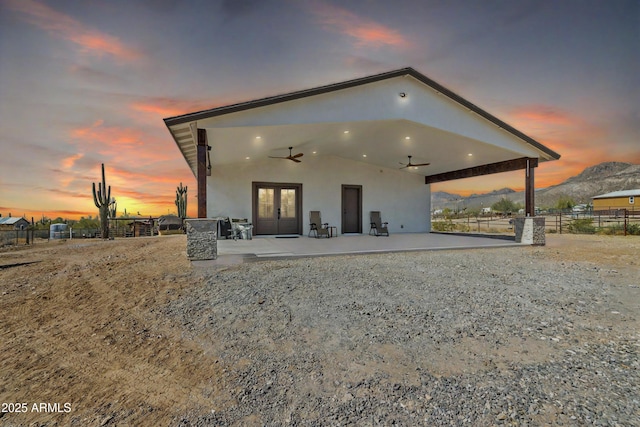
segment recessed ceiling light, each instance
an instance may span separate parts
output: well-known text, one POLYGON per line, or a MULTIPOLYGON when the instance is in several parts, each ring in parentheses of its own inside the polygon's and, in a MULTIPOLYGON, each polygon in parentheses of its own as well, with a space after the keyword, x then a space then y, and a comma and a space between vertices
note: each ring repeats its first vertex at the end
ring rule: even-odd
POLYGON ((313 151, 312 154, 317 154, 317 152, 315 151, 313 151))
POLYGON ((417 170, 419 168, 417 167, 413 167, 414 170, 417 170))
POLYGON ((247 156, 247 157, 244 158, 247 160, 249 160, 251 158, 247 156))
POLYGON ((365 158, 368 156, 365 154, 363 154, 363 157, 365 158))
POLYGON ((261 136, 256 136, 256 139, 261 139, 261 136))
POLYGON ((472 153, 468 153, 469 158, 470 156, 474 156, 473 155, 472 153))
POLYGON ((405 140, 409 140, 412 138, 410 136, 406 136, 405 139, 405 140))
POLYGON ((407 96, 405 92, 400 92, 399 95, 401 98, 405 98, 407 96))
POLYGON ((342 133, 347 134, 351 131, 347 130, 346 130, 342 133))

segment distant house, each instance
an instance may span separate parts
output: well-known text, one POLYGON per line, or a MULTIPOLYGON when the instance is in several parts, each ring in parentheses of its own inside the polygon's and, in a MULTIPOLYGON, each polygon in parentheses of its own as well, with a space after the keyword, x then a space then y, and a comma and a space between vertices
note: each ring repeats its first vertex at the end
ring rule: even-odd
POLYGON ((30 224, 27 220, 21 217, 0 217, 0 230, 23 230, 27 229, 30 224))
POLYGON ((621 209, 640 211, 640 189, 636 189, 632 190, 627 190, 611 192, 593 197, 593 207, 594 211, 604 210, 621 209))
POLYGON ((158 222, 158 228, 160 234, 171 234, 172 230, 174 232, 182 229, 183 223, 182 219, 177 216, 173 215, 164 215, 159 217, 158 222))
POLYGON ((129 231, 128 235, 133 237, 150 236, 154 236, 154 220, 151 218, 147 219, 137 219, 127 225, 129 225, 129 231))

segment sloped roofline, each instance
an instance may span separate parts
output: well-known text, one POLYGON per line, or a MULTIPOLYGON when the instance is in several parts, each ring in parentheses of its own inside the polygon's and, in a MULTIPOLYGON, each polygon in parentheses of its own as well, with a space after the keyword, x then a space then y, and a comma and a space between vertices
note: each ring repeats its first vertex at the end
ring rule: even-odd
POLYGON ((419 72, 411 67, 406 67, 401 69, 327 85, 264 98, 181 115, 164 119, 165 125, 169 127, 173 126, 223 115, 300 99, 363 85, 402 76, 410 76, 468 109, 545 153, 556 160, 560 158, 560 154, 552 150, 462 97, 419 72))
POLYGON ((625 197, 636 196, 640 196, 640 189, 632 189, 630 190, 626 190, 616 191, 592 197, 592 199, 610 198, 625 197))

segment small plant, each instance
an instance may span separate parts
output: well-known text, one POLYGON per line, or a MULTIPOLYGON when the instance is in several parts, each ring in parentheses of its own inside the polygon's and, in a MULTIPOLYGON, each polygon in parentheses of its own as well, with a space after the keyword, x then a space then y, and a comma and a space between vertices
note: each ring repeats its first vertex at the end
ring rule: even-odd
POLYGON ((450 220, 446 221, 438 221, 432 222, 432 229, 435 231, 445 232, 448 231, 453 231, 455 228, 455 224, 450 220))
POLYGON ((634 224, 629 224, 627 228, 627 233, 631 235, 640 235, 640 224, 634 224))
POLYGON ((583 219, 578 219, 572 220, 568 227, 568 231, 572 233, 579 234, 593 234, 596 232, 596 228, 593 224, 592 218, 585 218, 583 219))

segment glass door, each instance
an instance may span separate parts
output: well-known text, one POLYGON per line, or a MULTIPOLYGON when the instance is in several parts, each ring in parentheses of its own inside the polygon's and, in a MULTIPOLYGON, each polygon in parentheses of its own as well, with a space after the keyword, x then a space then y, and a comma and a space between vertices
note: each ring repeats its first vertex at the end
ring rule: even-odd
POLYGON ((260 235, 295 234, 300 234, 300 217, 301 205, 299 197, 301 190, 301 184, 278 184, 262 183, 258 184, 254 183, 254 224, 255 234, 260 235))

